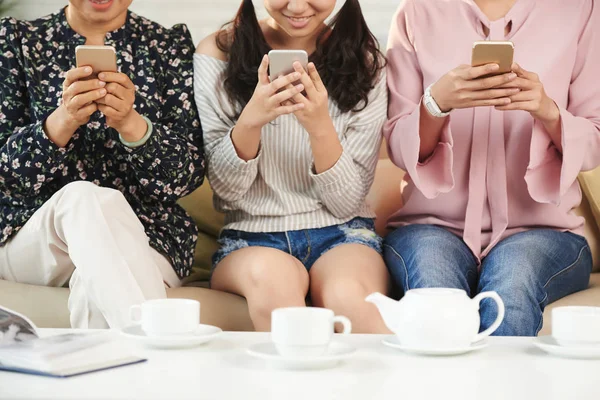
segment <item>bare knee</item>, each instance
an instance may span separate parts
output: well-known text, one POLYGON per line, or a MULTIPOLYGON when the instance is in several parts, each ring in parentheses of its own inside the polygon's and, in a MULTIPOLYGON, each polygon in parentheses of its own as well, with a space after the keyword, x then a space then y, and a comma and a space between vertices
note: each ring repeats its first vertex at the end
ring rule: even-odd
POLYGON ((311 296, 317 305, 334 309, 342 309, 357 303, 363 301, 370 292, 367 286, 357 280, 342 278, 335 279, 318 286, 311 287, 311 296))
POLYGON ((253 304, 254 311, 262 317, 269 318, 273 309, 280 307, 293 306, 301 305, 297 303, 303 303, 307 292, 308 278, 299 273, 294 270, 288 271, 280 271, 281 265, 273 264, 269 264, 255 260, 250 268, 249 279, 249 285, 247 297, 253 304))
POLYGON ((227 291, 243 296, 247 299, 252 319, 257 330, 269 330, 271 313, 275 308, 293 306, 303 306, 308 288, 308 272, 290 256, 284 253, 279 254, 275 250, 251 247, 238 250, 230 254, 217 266, 210 285, 215 289, 227 291))

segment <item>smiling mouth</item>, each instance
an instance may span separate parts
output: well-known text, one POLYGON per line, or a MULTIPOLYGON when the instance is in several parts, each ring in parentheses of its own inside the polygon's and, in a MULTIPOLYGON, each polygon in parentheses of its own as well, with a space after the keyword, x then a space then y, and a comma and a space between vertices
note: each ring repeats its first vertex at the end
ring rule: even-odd
POLYGON ((304 17, 295 17, 289 16, 284 14, 285 17, 294 22, 300 23, 308 21, 309 19, 313 17, 313 15, 308 16, 304 17))
POLYGON ((91 3, 97 6, 104 6, 108 5, 108 4, 113 2, 113 0, 89 0, 91 3))

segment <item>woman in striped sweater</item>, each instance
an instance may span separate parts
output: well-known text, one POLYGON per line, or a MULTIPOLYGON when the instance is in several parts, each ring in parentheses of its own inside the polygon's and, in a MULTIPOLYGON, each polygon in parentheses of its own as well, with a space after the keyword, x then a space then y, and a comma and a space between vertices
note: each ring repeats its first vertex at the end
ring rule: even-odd
POLYGON ((203 127, 209 179, 215 192, 215 206, 226 214, 226 225, 219 239, 220 247, 213 259, 212 288, 246 296, 256 330, 269 330, 272 310, 279 307, 304 306, 309 291, 312 305, 329 308, 352 319, 355 332, 379 332, 385 329, 378 312, 363 300, 372 291, 386 291, 389 279, 381 254, 381 240, 374 231, 374 214, 364 201, 373 180, 386 115, 387 97, 383 58, 362 14, 358 0, 347 0, 329 25, 324 22, 333 12, 336 0, 265 0, 267 19, 258 20, 251 0, 244 0, 233 22, 201 42, 195 56, 195 94, 203 127), (295 72, 272 81, 268 77, 269 49, 304 49, 311 57, 306 71, 296 62, 295 72))

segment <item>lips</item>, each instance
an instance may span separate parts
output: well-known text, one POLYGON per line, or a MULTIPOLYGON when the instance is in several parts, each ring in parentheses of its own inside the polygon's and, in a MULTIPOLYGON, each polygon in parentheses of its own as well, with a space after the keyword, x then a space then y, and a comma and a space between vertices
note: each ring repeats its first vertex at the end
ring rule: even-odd
POLYGON ((111 7, 111 6, 114 1, 115 0, 88 0, 94 9, 102 11, 102 10, 106 10, 111 7))
POLYGON ((313 16, 299 17, 293 17, 285 15, 286 18, 292 27, 297 29, 301 29, 307 26, 313 16))

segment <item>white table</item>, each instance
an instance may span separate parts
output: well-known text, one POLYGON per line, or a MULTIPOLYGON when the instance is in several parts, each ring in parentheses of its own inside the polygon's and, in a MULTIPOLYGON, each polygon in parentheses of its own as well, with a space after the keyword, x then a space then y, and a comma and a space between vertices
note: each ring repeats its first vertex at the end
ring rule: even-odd
MULTIPOLYGON (((381 345, 382 335, 354 335, 334 338, 356 346, 358 350, 352 358, 332 369, 312 371, 291 371, 274 369, 264 362, 247 355, 245 350, 250 345, 270 340, 268 334, 227 332, 210 344, 187 350, 150 350, 133 343, 135 352, 148 358, 149 362, 65 379, 59 379, 0 372, 0 399, 238 399, 242 400, 259 399, 305 400, 328 399, 388 399, 401 400, 424 399, 463 400, 467 399, 542 400, 600 400, 600 361, 567 360, 549 356, 533 347, 530 338, 491 338, 490 346, 478 352, 454 357, 423 357, 409 355, 381 345)), ((63 333, 67 330, 42 330, 43 334, 63 333)))

